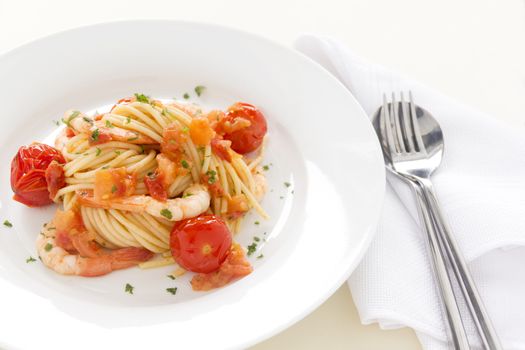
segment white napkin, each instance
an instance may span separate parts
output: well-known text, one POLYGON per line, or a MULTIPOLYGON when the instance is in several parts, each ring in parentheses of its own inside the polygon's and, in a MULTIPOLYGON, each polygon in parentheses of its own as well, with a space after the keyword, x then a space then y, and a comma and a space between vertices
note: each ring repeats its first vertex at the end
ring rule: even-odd
MULTIPOLYGON (((353 94, 370 117, 381 103, 382 94, 412 90, 417 104, 430 111, 442 127, 445 140, 445 153, 442 165, 432 178, 445 215, 470 267, 474 279, 505 349, 525 349, 525 134, 488 116, 460 104, 422 85, 393 73, 380 66, 364 62, 341 44, 332 39, 306 35, 296 40, 296 48, 322 65, 338 78, 353 94)), ((446 336, 441 308, 426 249, 425 238, 418 225, 417 214, 413 214, 414 202, 413 196, 406 196, 406 186, 395 184, 387 186, 383 213, 376 236, 362 262, 350 278, 349 284, 362 321, 366 324, 377 322, 385 329, 407 326, 414 329, 425 349, 446 349, 446 336)), ((468 324, 467 333, 475 338, 475 330, 468 324)))

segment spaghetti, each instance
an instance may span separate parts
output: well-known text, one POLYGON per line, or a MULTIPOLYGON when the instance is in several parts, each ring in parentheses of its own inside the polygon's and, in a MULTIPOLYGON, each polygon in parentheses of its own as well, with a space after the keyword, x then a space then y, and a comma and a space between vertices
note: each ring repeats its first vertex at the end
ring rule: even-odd
MULTIPOLYGON (((58 212, 52 223, 65 226, 70 231, 82 226, 91 238, 101 246, 115 252, 125 252, 136 257, 134 263, 142 261, 142 267, 152 267, 173 264, 176 260, 170 253, 170 236, 177 221, 208 213, 221 217, 232 232, 238 232, 244 215, 252 208, 263 218, 269 217, 259 203, 266 189, 265 180, 260 168, 264 147, 263 139, 266 132, 266 122, 261 123, 261 114, 250 105, 239 103, 230 107, 226 113, 216 110, 206 113, 199 107, 174 101, 165 103, 135 93, 135 97, 122 99, 106 113, 91 116, 72 110, 66 112, 63 119, 67 126, 56 140, 55 147, 59 153, 45 169, 45 178, 50 196, 55 203, 62 203, 64 212, 58 212), (153 261, 144 251, 159 254, 153 261)), ((46 258, 44 263, 59 272, 67 274, 66 258, 71 250, 78 251, 77 259, 99 257, 99 253, 84 250, 76 240, 82 235, 62 237, 44 234, 37 242, 46 258), (48 257, 55 248, 61 250, 54 253, 61 257, 60 263, 48 257), (52 242, 53 248, 47 249, 52 242)), ((76 274, 89 275, 95 273, 85 266, 76 274)), ((117 259, 113 264, 120 266, 117 259)))

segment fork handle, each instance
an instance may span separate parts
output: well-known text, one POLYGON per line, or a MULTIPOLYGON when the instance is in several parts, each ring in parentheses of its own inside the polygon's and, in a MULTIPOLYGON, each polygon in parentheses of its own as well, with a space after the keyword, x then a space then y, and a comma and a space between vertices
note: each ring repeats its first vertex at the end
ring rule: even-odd
POLYGON ((418 180, 425 198, 429 205, 431 211, 431 215, 437 229, 440 242, 443 244, 463 295, 468 307, 485 349, 492 350, 500 350, 502 348, 497 335, 473 281, 470 272, 447 223, 441 211, 432 183, 429 179, 422 178, 418 180))
POLYGON ((409 181, 415 193, 419 216, 424 226, 427 237, 433 267, 441 293, 442 300, 444 305, 447 323, 454 347, 454 349, 461 350, 470 349, 468 341, 452 285, 451 276, 445 261, 446 253, 443 248, 439 243, 439 239, 433 223, 431 212, 426 198, 420 186, 416 182, 409 181))

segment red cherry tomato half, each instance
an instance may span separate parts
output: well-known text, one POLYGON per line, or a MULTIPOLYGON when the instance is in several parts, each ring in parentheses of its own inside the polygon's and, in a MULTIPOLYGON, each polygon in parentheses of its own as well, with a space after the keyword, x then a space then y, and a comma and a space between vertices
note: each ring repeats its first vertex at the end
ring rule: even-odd
POLYGON ((231 132, 224 135, 224 139, 232 141, 231 147, 233 150, 241 154, 245 154, 254 151, 260 146, 267 131, 267 124, 264 115, 254 106, 246 103, 238 102, 229 107, 226 116, 225 121, 229 121, 233 125, 238 117, 249 121, 250 125, 231 132))
POLYGON ((214 215, 205 215, 193 218, 182 221, 173 228, 170 238, 170 246, 172 255, 177 263, 182 267, 187 270, 200 273, 209 273, 217 270, 225 260, 230 250, 232 242, 232 236, 228 228, 222 219, 214 215))
POLYGON ((46 170, 53 161, 64 164, 65 160, 61 153, 53 147, 39 143, 34 143, 28 146, 21 146, 11 163, 11 187, 14 193, 14 199, 29 206, 42 206, 52 203, 46 179, 46 170))

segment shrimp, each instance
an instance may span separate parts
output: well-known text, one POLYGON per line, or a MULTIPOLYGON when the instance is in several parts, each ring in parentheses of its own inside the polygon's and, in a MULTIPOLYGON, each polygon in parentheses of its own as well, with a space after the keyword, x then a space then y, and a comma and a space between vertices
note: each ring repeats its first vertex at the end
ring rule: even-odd
POLYGON ((171 221, 178 221, 197 216, 205 211, 209 208, 210 200, 210 195, 206 187, 200 184, 193 184, 184 191, 182 198, 175 198, 162 201, 146 195, 136 195, 105 200, 96 200, 90 190, 78 190, 76 194, 80 204, 89 207, 109 209, 116 209, 140 213, 146 212, 153 216, 171 221))
POLYGON ((87 277, 101 276, 116 270, 131 267, 152 258, 154 254, 143 248, 130 247, 113 250, 106 250, 100 247, 93 239, 92 233, 85 229, 78 214, 70 210, 65 212, 58 210, 53 220, 45 226, 44 230, 38 235, 36 243, 37 251, 42 262, 49 268, 61 274, 68 275, 77 275, 87 277))
POLYGON ((134 144, 155 144, 158 142, 151 138, 138 132, 122 128, 111 124, 110 122, 103 119, 96 120, 79 111, 69 110, 65 112, 63 120, 65 121, 67 125, 77 132, 90 135, 90 143, 94 144, 112 141, 128 142, 134 144))

